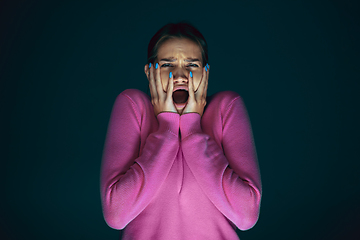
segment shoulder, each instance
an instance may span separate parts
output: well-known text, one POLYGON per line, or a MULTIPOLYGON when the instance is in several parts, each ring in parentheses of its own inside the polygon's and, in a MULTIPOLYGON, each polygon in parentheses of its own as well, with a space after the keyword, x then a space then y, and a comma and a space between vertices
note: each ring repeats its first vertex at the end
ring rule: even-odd
POLYGON ((143 113, 145 109, 147 109, 151 108, 151 106, 150 97, 145 93, 140 90, 136 89, 127 89, 118 94, 115 100, 114 107, 115 109, 123 111, 134 111, 138 114, 142 114, 143 113))
POLYGON ((150 97, 142 91, 137 89, 127 89, 123 91, 118 95, 120 95, 125 96, 130 99, 135 100, 140 99, 144 99, 144 98, 146 99, 150 97))
POLYGON ((242 112, 246 109, 245 105, 242 98, 237 92, 233 91, 223 91, 215 93, 207 98, 207 103, 208 103, 205 107, 207 114, 208 115, 219 113, 224 117, 228 116, 229 113, 242 112))
POLYGON ((243 102, 242 98, 237 92, 233 91, 222 91, 212 95, 210 98, 211 98, 210 102, 220 104, 221 107, 227 107, 233 103, 234 101, 238 101, 243 102))
POLYGON ((134 104, 138 105, 142 105, 145 104, 150 101, 150 97, 145 93, 140 90, 136 89, 127 89, 118 94, 117 99, 122 99, 126 98, 127 99, 134 104))

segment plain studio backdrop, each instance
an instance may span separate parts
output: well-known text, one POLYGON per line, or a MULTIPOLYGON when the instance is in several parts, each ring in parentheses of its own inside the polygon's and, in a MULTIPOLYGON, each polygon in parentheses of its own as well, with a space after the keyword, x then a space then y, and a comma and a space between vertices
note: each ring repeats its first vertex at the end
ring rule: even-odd
POLYGON ((166 23, 188 20, 204 34, 209 46, 209 62, 211 66, 208 95, 225 90, 235 91, 242 96, 247 107, 252 126, 260 167, 263 186, 263 195, 259 220, 252 230, 237 232, 242 240, 277 239, 292 240, 309 239, 359 239, 357 228, 360 224, 359 163, 359 131, 358 106, 360 62, 359 11, 357 1, 240 1, 132 1, 43 1, 9 0, 0 2, 1 157, 0 240, 38 239, 118 239, 120 232, 107 227, 102 215, 99 185, 100 166, 105 137, 112 106, 117 95, 125 89, 134 88, 147 92, 148 82, 143 70, 147 57, 147 44, 155 32, 166 23))

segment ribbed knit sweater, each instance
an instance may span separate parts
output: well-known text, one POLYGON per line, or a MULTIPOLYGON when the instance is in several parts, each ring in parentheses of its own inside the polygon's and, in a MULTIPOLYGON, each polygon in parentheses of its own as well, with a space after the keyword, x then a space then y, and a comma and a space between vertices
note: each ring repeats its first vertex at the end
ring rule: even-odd
POLYGON ((112 109, 105 141, 100 176, 100 187, 103 212, 106 223, 113 229, 123 229, 123 240, 134 240, 187 240, 191 239, 202 240, 228 240, 239 239, 235 229, 246 230, 252 228, 258 220, 262 191, 259 167, 250 122, 243 100, 236 92, 230 91, 219 92, 207 98, 207 103, 202 117, 197 113, 180 114, 172 112, 161 112, 156 118, 149 96, 140 90, 128 89, 118 94, 112 109))

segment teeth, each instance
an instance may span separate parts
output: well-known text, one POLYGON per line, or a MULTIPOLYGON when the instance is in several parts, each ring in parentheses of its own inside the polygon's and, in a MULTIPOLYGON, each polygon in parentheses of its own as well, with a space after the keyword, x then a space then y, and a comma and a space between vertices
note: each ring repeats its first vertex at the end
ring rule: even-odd
POLYGON ((176 86, 174 87, 174 91, 181 90, 183 90, 188 91, 186 86, 182 85, 184 86, 176 86))
POLYGON ((185 89, 177 89, 179 90, 175 90, 173 93, 180 91, 182 91, 189 92, 185 89))

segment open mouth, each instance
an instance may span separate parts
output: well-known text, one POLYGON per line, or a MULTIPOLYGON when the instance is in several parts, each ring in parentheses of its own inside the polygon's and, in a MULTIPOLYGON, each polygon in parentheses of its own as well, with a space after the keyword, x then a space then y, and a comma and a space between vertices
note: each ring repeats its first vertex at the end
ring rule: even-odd
POLYGON ((173 101, 176 103, 185 103, 188 99, 189 95, 187 90, 184 89, 180 89, 173 92, 173 101))

